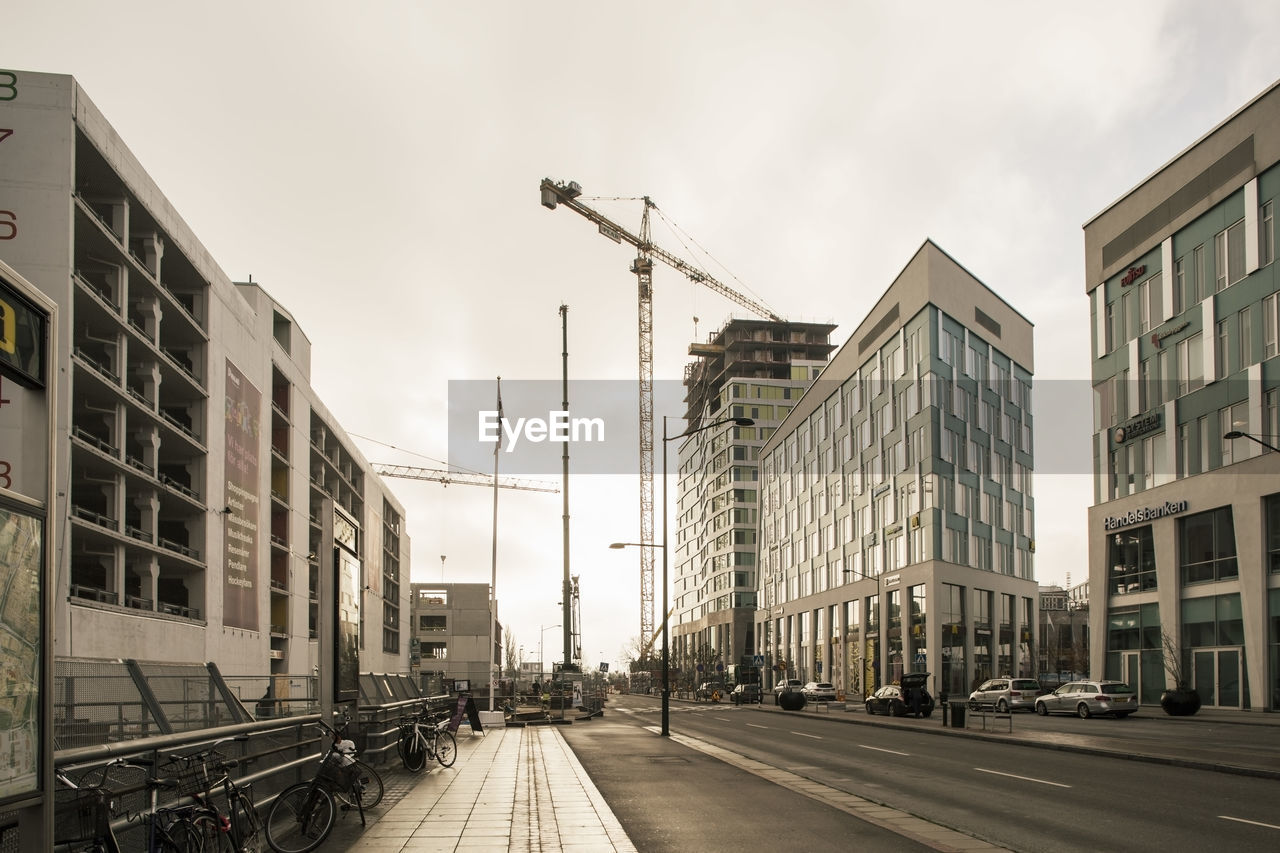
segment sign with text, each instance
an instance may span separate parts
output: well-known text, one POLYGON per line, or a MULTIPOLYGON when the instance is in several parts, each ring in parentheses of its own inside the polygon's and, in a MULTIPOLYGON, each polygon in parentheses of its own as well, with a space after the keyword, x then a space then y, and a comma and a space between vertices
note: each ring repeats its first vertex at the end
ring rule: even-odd
POLYGON ((225 498, 224 559, 224 576, 223 589, 225 625, 250 630, 258 630, 259 532, 260 506, 259 485, 259 442, 261 419, 261 394, 228 359, 226 363, 224 416, 225 440, 225 498))

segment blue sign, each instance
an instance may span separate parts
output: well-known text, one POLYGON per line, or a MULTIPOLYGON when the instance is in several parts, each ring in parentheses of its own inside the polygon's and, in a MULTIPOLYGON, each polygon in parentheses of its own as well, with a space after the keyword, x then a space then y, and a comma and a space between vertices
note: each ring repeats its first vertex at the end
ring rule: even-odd
POLYGON ((724 664, 719 662, 716 664, 716 668, 717 672, 723 672, 724 668, 724 664))
POLYGON ((822 674, 823 664, 821 660, 816 661, 816 669, 817 673, 822 674))
POLYGON ((756 654, 753 659, 754 667, 764 667, 764 655, 760 654, 756 654))

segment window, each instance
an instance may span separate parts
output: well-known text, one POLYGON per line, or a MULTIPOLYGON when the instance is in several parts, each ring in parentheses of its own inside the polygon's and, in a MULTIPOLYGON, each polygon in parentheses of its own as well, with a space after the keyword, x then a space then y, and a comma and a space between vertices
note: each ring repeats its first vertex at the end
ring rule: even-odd
POLYGON ((1116 318, 1115 313, 1118 302, 1108 302, 1105 307, 1104 336, 1104 353, 1111 353, 1115 348, 1117 343, 1116 332, 1116 318))
MULTIPOLYGON (((1242 429, 1247 429, 1247 401, 1242 401, 1219 410, 1219 436, 1224 436, 1229 432, 1242 429)), ((1225 466, 1248 457, 1249 453, 1249 440, 1243 438, 1230 440, 1222 437, 1221 454, 1221 464, 1225 466)))
POLYGON ((1278 301, 1277 294, 1271 294, 1263 299, 1262 303, 1263 319, 1262 325, 1263 333, 1263 358, 1271 358, 1277 354, 1277 309, 1278 301))
POLYGON ((1161 323, 1163 308, 1163 296, 1160 276, 1157 275, 1139 284, 1139 323, 1138 334, 1144 334, 1161 323))
POLYGON ((1187 517, 1180 522, 1180 541, 1181 577, 1184 585, 1237 578, 1238 574, 1232 514, 1230 506, 1217 509, 1187 517))
POLYGON ((1244 220, 1243 218, 1215 236, 1215 290, 1220 291, 1244 277, 1245 270, 1244 220))
POLYGON ((1259 238, 1259 260, 1262 267, 1275 261, 1275 242, 1273 216, 1274 212, 1274 202, 1269 201, 1262 205, 1259 226, 1260 231, 1259 238))
POLYGON ((1265 507, 1266 563, 1271 574, 1280 574, 1280 495, 1272 495, 1266 498, 1265 507))
POLYGON ((1184 308, 1184 304, 1189 304, 1189 301, 1185 299, 1185 289, 1187 285, 1186 276, 1186 262, 1181 258, 1175 261, 1174 272, 1173 301, 1173 311, 1174 315, 1180 314, 1184 308))
POLYGON ((1149 437, 1142 439, 1143 471, 1143 489, 1149 489, 1154 486, 1155 466, 1154 439, 1149 437))
POLYGON ((1197 304, 1205 298, 1207 287, 1206 254, 1202 243, 1193 250, 1191 291, 1194 296, 1190 304, 1197 304))
POLYGON ((1247 307, 1238 313, 1238 344, 1236 356, 1238 369, 1243 369, 1253 363, 1252 324, 1252 311, 1247 307))
POLYGON ((447 630, 447 615, 419 615, 419 632, 443 632, 447 630))
POLYGON ((1230 373, 1229 357, 1230 349, 1230 333, 1228 320, 1221 320, 1216 324, 1215 353, 1216 377, 1223 377, 1230 373))
POLYGON ((1177 347, 1178 371, 1178 379, 1177 388, 1179 397, 1204 386, 1202 339, 1202 334, 1197 334, 1178 342, 1177 347))

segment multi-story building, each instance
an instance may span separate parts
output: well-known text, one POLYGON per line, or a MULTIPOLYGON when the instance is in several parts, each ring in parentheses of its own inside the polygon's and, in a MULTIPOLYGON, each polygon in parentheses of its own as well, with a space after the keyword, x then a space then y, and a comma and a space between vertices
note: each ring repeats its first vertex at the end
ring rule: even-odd
POLYGON ((487 692, 492 665, 502 665, 503 636, 500 622, 491 627, 489 585, 481 583, 411 583, 411 614, 410 669, 418 675, 422 689, 433 696, 464 680, 473 692, 487 692))
POLYGON ((733 319, 702 343, 691 344, 689 352, 698 359, 687 365, 684 378, 687 427, 691 429, 724 418, 750 418, 756 423, 749 427, 728 425, 691 434, 679 447, 676 534, 671 544, 675 571, 672 622, 674 659, 685 667, 741 666, 754 650, 753 624, 756 605, 756 550, 759 450, 825 365, 833 346, 828 341, 834 325, 733 319))
POLYGON ((1040 587, 1039 640, 1039 660, 1037 676, 1045 688, 1052 688, 1068 681, 1089 677, 1089 637, 1088 582, 1067 589, 1057 586, 1044 586, 1040 587))
POLYGON ((1210 708, 1280 709, 1280 454, 1268 450, 1280 443, 1280 276, 1276 273, 1274 209, 1280 186, 1280 94, 1280 84, 1267 90, 1085 224, 1086 291, 1092 314, 1091 372, 1094 394, 1092 442, 1095 501, 1088 514, 1093 674, 1134 684, 1143 702, 1154 703, 1179 671, 1210 708))
POLYGON ((403 507, 380 481, 309 385, 311 344, 287 311, 256 283, 234 283, 225 275, 72 76, 6 71, 8 97, 0 102, 5 154, 0 160, 0 248, 3 258, 57 304, 61 320, 54 367, 62 377, 53 407, 62 430, 56 442, 57 491, 49 540, 56 566, 55 654, 61 659, 108 658, 216 663, 226 675, 311 674, 319 661, 317 638, 324 620, 336 620, 343 648, 358 649, 360 670, 403 671, 407 666, 408 556, 403 507), (330 547, 338 568, 335 613, 321 613, 321 568, 330 547))
POLYGON ((934 692, 967 693, 971 685, 993 675, 1034 675, 1038 591, 1033 572, 1034 526, 1031 398, 1033 359, 1032 324, 933 243, 926 241, 761 450, 760 573, 757 648, 776 677, 827 680, 848 694, 868 693, 908 672, 930 671, 934 692))

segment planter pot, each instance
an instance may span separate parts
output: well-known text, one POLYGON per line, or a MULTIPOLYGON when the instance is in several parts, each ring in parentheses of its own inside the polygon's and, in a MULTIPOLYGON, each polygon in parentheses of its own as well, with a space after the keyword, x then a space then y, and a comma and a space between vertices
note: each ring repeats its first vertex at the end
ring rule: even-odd
POLYGON ((778 695, 778 703, 784 710, 793 711, 801 710, 805 707, 806 701, 804 694, 798 691, 786 691, 778 695))
POLYGON ((1175 688, 1166 691, 1161 695, 1160 704, 1165 713, 1172 716, 1186 716, 1193 715, 1201 708, 1201 700, 1197 691, 1191 688, 1175 688))

